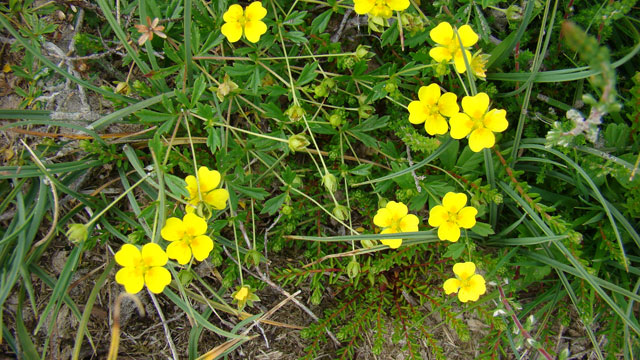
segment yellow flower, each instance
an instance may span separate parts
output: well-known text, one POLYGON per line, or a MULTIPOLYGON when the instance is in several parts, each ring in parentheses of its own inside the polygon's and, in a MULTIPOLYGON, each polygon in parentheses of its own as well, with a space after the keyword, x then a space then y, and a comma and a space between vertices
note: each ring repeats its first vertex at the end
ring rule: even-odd
POLYGON ((243 31, 248 41, 254 43, 258 42, 260 38, 267 30, 267 25, 261 20, 266 16, 267 11, 259 1, 253 1, 244 11, 241 5, 235 4, 230 6, 228 10, 224 13, 223 18, 225 22, 221 29, 222 34, 226 36, 231 43, 238 41, 242 37, 243 31))
POLYGON ((249 294, 249 288, 246 286, 242 286, 233 296, 234 298, 239 301, 246 301, 249 294))
POLYGON ((393 16, 393 11, 402 11, 408 8, 410 4, 409 0, 354 0, 354 9, 356 13, 361 15, 368 14, 375 17, 381 17, 387 19, 393 16))
MULTIPOLYGON (((429 55, 437 62, 449 61, 453 59, 456 70, 460 73, 464 73, 466 68, 462 51, 459 40, 456 36, 451 25, 447 22, 443 22, 430 31, 430 38, 439 45, 430 50, 429 55)), ((464 25, 458 29, 458 33, 466 54, 468 61, 471 61, 471 53, 465 49, 476 44, 478 40, 478 36, 469 25, 464 25)))
POLYGON ((482 78, 486 78, 486 65, 490 56, 491 55, 483 54, 479 49, 472 57, 470 61, 470 65, 473 72, 475 76, 482 78))
MULTIPOLYGON (((375 225, 384 228, 381 232, 381 234, 388 234, 402 232, 413 232, 418 231, 418 227, 419 221, 418 217, 412 214, 408 214, 408 209, 406 205, 401 202, 389 201, 385 207, 378 210, 373 220, 375 225)), ((382 239, 381 243, 388 246, 393 249, 398 248, 402 243, 402 239, 382 239)))
POLYGON ((458 297, 461 302, 477 301, 480 295, 483 295, 486 291, 485 279, 480 275, 475 273, 476 267, 473 262, 466 262, 464 263, 456 263, 453 267, 453 271, 456 276, 456 278, 447 279, 443 285, 446 294, 458 293, 458 297))
POLYGON ((121 248, 115 255, 115 261, 120 265, 124 267, 116 273, 116 282, 123 285, 128 293, 135 294, 139 292, 145 284, 150 291, 157 294, 162 292, 167 285, 171 282, 171 276, 168 270, 162 267, 167 263, 168 259, 167 255, 158 244, 152 243, 148 243, 143 246, 140 252, 136 246, 129 244, 124 244, 121 248))
POLYGON ((432 208, 430 212, 428 222, 431 227, 438 227, 438 237, 442 240, 448 240, 454 242, 458 242, 460 235, 460 227, 467 229, 472 228, 476 223, 475 217, 478 212, 474 207, 468 206, 465 207, 467 200, 467 196, 463 193, 448 192, 443 198, 442 205, 438 205, 432 208))
POLYGON ((486 93, 481 92, 474 96, 465 96, 462 100, 462 107, 465 113, 459 113, 452 116, 450 120, 451 132, 451 137, 455 139, 461 139, 465 137, 470 133, 469 140, 469 145, 472 151, 477 152, 485 148, 490 148, 494 146, 495 142, 495 137, 494 132, 502 132, 507 129, 508 125, 506 118, 506 111, 502 109, 493 109, 487 112, 490 99, 486 93))
POLYGON ((190 261, 192 254, 195 259, 199 261, 206 259, 213 248, 213 241, 209 236, 204 235, 207 230, 207 223, 203 218, 191 213, 184 216, 182 220, 175 217, 168 218, 165 225, 161 231, 161 236, 166 240, 171 242, 167 247, 167 254, 169 258, 176 259, 178 263, 184 265, 190 261))
POLYGON ((229 197, 229 192, 225 189, 216 189, 220 183, 221 177, 220 173, 215 170, 211 170, 204 166, 203 166, 198 169, 198 178, 192 175, 187 176, 185 180, 187 184, 186 188, 189 193, 189 202, 190 206, 186 206, 187 213, 193 213, 201 201, 211 206, 213 209, 220 210, 226 208, 226 203, 229 197))
POLYGON ((413 101, 408 105, 409 117, 409 121, 413 124, 418 124, 425 123, 425 129, 429 135, 445 134, 449 128, 446 120, 443 116, 451 117, 459 112, 459 107, 457 103, 457 96, 453 93, 448 92, 441 96, 440 87, 436 84, 429 84, 431 85, 420 87, 418 95, 420 101, 413 101))

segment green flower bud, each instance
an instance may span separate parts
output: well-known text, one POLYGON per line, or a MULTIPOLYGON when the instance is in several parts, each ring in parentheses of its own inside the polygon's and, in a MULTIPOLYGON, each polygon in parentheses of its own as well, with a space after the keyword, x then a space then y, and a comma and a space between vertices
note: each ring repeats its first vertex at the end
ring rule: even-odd
POLYGON ((66 234, 69 240, 73 243, 78 244, 84 242, 88 237, 88 229, 85 224, 70 224, 66 234))
POLYGON ((322 183, 325 187, 330 193, 334 193, 337 189, 337 181, 336 177, 332 174, 328 172, 326 172, 322 179, 322 183))
POLYGON ((319 98, 328 96, 329 92, 327 88, 327 87, 322 84, 315 86, 314 91, 314 97, 319 98))
POLYGON ((449 72, 447 64, 443 62, 436 65, 434 69, 436 76, 440 77, 445 75, 449 72))
POLYGON ((338 219, 344 222, 347 218, 348 220, 349 212, 349 211, 345 206, 341 205, 336 205, 333 210, 332 212, 334 216, 338 219))
POLYGON ((194 276, 191 270, 182 269, 178 274, 178 279, 183 286, 186 286, 193 280, 194 276))
MULTIPOLYGON (((291 184, 292 187, 297 188, 301 186, 302 184, 302 179, 300 176, 296 175, 293 180, 291 184)), ((287 194, 287 196, 285 199, 289 198, 288 199, 290 203, 290 198, 287 194)))
POLYGON ((397 86, 394 82, 390 82, 390 81, 386 83, 384 88, 386 92, 391 93, 395 92, 397 90, 397 86))
POLYGON ((378 203, 378 207, 379 209, 384 208, 386 208, 388 201, 386 198, 379 198, 378 203))
POLYGON ((288 143, 289 147, 292 152, 301 151, 305 150, 306 148, 310 143, 307 139, 303 134, 296 134, 298 135, 294 135, 289 138, 288 143))
POLYGON ((261 253, 254 249, 252 249, 247 251, 244 258, 245 263, 250 265, 257 266, 260 262, 262 255, 261 253))
POLYGON ((333 113, 329 118, 329 122, 332 126, 337 128, 338 127, 342 125, 343 121, 343 117, 340 115, 336 113, 333 113))
POLYGON ((369 52, 369 50, 370 46, 362 45, 358 45, 357 50, 356 48, 355 55, 358 60, 366 59, 374 55, 369 52))
POLYGON ((373 106, 369 105, 363 105, 358 108, 358 113, 360 118, 365 119, 369 118, 373 113, 375 109, 374 108, 373 106))
POLYGON ((519 6, 515 5, 511 5, 505 10, 505 14, 508 20, 512 21, 516 21, 521 19, 522 17, 522 8, 519 6))
POLYGON ((336 82, 331 78, 327 78, 323 79, 321 84, 325 86, 327 89, 331 90, 335 90, 337 87, 336 82))
POLYGON ((370 248, 376 245, 376 244, 375 240, 365 239, 366 240, 361 240, 361 243, 364 248, 370 248))
POLYGON ((283 205, 281 211, 282 214, 285 215, 290 215, 292 212, 292 207, 289 205, 283 205))
POLYGON ((347 272, 348 276, 352 279, 356 277, 359 273, 361 268, 359 263, 357 262, 355 258, 350 261, 350 262, 347 266, 347 272))
POLYGON ((301 106, 297 105, 293 105, 287 109, 284 113, 291 121, 296 122, 300 121, 305 114, 307 113, 305 111, 301 106))

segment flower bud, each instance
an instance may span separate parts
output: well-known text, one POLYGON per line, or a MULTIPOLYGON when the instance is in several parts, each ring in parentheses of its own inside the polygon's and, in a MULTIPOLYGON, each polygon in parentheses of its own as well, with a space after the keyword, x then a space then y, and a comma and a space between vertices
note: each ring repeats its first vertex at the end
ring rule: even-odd
POLYGON ((322 179, 322 182, 325 187, 330 193, 334 193, 337 189, 337 181, 336 177, 332 174, 328 172, 326 172, 322 179))
POLYGON ((287 109, 284 113, 291 121, 296 122, 300 121, 305 114, 305 111, 301 106, 297 105, 293 105, 287 109))
POLYGON ((367 239, 363 239, 365 240, 361 240, 361 243, 364 248, 370 248, 376 245, 376 242, 373 240, 367 239))
POLYGON ((397 90, 397 86, 394 82, 390 82, 390 81, 386 83, 384 88, 386 92, 391 93, 395 92, 397 90))
POLYGON ((343 121, 343 120, 342 116, 337 113, 333 113, 329 118, 329 122, 331 125, 332 126, 337 128, 338 127, 342 125, 343 121))
POLYGON ((85 224, 71 224, 67 230, 66 234, 69 240, 73 243, 78 244, 84 242, 88 237, 88 229, 85 224))
POLYGON ((358 45, 355 54, 358 60, 366 59, 367 58, 372 56, 368 50, 371 47, 364 45, 358 45))
POLYGON ((347 266, 347 272, 348 276, 352 279, 356 277, 359 273, 361 269, 360 265, 356 260, 354 257, 347 266))
POLYGON ((245 263, 250 265, 257 266, 260 262, 261 257, 262 257, 261 253, 254 249, 250 249, 252 250, 248 250, 246 254, 244 259, 245 263))
POLYGON ((305 150, 306 148, 310 143, 307 139, 303 134, 298 134, 290 137, 288 141, 288 145, 289 147, 292 152, 301 151, 305 150))
POLYGON ((290 215, 292 212, 292 207, 289 205, 283 205, 281 210, 281 214, 286 215, 290 215))
POLYGON ((128 83, 126 82, 118 82, 118 84, 116 86, 115 92, 118 94, 122 94, 127 95, 131 93, 131 89, 128 83))
POLYGON ((333 210, 332 212, 334 216, 338 219, 342 221, 348 219, 349 215, 349 211, 345 206, 341 205, 336 205, 333 210))
POLYGON ((319 98, 328 96, 329 92, 327 88, 327 87, 322 84, 315 86, 314 91, 314 97, 319 98))
POLYGON ((335 80, 334 80, 331 78, 326 78, 322 80, 321 84, 325 86, 328 90, 335 90, 337 87, 335 80))
POLYGON ((358 108, 358 113, 360 118, 365 119, 369 118, 373 113, 375 109, 374 108, 373 106, 369 105, 363 105, 358 108))
POLYGON ((434 69, 436 76, 438 76, 438 77, 446 75, 449 71, 448 72, 448 67, 446 63, 442 62, 442 63, 437 64, 434 69))

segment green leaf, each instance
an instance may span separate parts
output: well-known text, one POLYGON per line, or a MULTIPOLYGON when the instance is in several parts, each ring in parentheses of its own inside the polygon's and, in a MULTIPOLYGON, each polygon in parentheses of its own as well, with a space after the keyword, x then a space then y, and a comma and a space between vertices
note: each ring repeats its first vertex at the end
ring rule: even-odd
POLYGON ((309 63, 305 65, 296 83, 297 86, 301 86, 306 84, 314 80, 317 76, 318 75, 316 71, 319 65, 318 61, 314 61, 313 63, 309 63))
POLYGON ((227 182, 228 186, 232 189, 249 197, 258 200, 263 200, 270 193, 261 188, 251 187, 239 185, 232 182, 227 182))
POLYGON ((466 248, 465 244, 462 242, 458 242, 454 243, 451 243, 451 244, 447 246, 447 250, 446 251, 443 255, 444 258, 451 257, 452 259, 456 259, 460 257, 463 253, 466 248))
POLYGON ((283 21, 283 24, 293 26, 300 25, 304 23, 304 18, 307 14, 307 11, 294 11, 288 15, 283 21))
POLYGON ((489 224, 480 222, 476 222, 476 224, 472 229, 471 227, 471 231, 483 237, 487 237, 486 236, 495 234, 495 233, 492 228, 489 224))
POLYGON ((205 81, 204 75, 200 75, 196 80, 194 84, 191 96, 191 108, 195 107, 196 103, 197 104, 205 90, 207 85, 205 81))
POLYGON ((309 41, 307 39, 305 33, 300 31, 292 31, 288 32, 284 32, 283 37, 297 44, 301 43, 305 43, 309 41))
POLYGON ((286 197, 286 193, 283 193, 279 195, 268 200, 264 203, 264 206, 260 213, 261 214, 263 214, 267 213, 270 215, 274 215, 280 208, 284 201, 286 197))
POLYGON ((381 41, 381 46, 389 45, 393 45, 395 43, 399 36, 399 32, 398 25, 395 23, 387 29, 382 35, 381 37, 382 43, 381 41))
POLYGON ((311 24, 310 32, 311 34, 322 33, 324 32, 327 26, 333 12, 333 10, 327 10, 318 16, 314 18, 314 19, 311 24))
POLYGON ((348 171, 352 174, 360 176, 366 176, 370 174, 372 166, 371 164, 361 164, 356 167, 348 171))

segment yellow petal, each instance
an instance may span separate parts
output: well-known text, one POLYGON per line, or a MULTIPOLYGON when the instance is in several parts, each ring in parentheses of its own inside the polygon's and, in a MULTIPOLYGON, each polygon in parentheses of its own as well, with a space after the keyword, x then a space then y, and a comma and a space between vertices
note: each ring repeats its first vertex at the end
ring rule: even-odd
POLYGON ((385 228, 391 225, 392 221, 391 212, 386 208, 382 208, 380 209, 379 209, 374 217, 373 221, 375 225, 381 227, 385 228))
POLYGON ((166 268, 162 267, 151 267, 145 274, 145 282, 147 286, 150 291, 156 294, 162 293, 165 287, 170 284, 171 280, 171 274, 166 268))
POLYGON ((393 10, 396 11, 402 11, 408 8, 410 4, 410 0, 386 0, 387 5, 393 10))
POLYGON ((167 247, 167 254, 170 259, 175 259, 179 264, 183 265, 189 262, 191 258, 191 250, 188 244, 184 241, 177 241, 170 243, 167 247))
POLYGON ((441 93, 439 85, 435 84, 431 84, 427 86, 423 86, 419 89, 418 96, 421 102, 429 107, 433 106, 437 104, 440 97, 441 93))
MULTIPOLYGON (((472 46, 477 43, 478 39, 478 36, 469 25, 464 25, 458 29, 458 34, 460 37, 463 47, 468 47, 472 46)), ((470 62, 471 58, 469 55, 469 60, 470 62)))
POLYGON ((430 226, 434 227, 438 227, 449 219, 449 217, 448 213, 442 205, 437 205, 430 210, 429 215, 428 222, 430 226))
POLYGON ((390 211, 392 218, 396 219, 400 219, 408 214, 408 210, 407 206, 403 203, 401 202, 389 201, 387 204, 386 208, 390 211))
POLYGON ((145 266, 163 266, 167 263, 168 259, 167 255, 164 251, 158 244, 154 243, 148 243, 143 246, 142 251, 142 260, 145 266))
POLYGON ((457 95, 451 92, 447 92, 441 96, 438 102, 438 108, 440 113, 445 116, 451 117, 459 112, 459 107, 457 103, 457 95))
POLYGON ((445 118, 438 114, 434 115, 436 116, 431 116, 425 123, 425 128, 426 132, 430 135, 440 135, 444 134, 448 131, 449 127, 445 118))
POLYGON ((190 175, 185 178, 185 181, 187 184, 186 188, 189 193, 189 198, 192 199, 199 199, 198 190, 198 183, 196 177, 192 175, 190 175))
POLYGON ((210 192, 204 197, 204 201, 215 209, 217 210, 221 210, 225 208, 230 195, 226 189, 217 189, 210 192))
POLYGON ((191 236, 196 236, 203 235, 207 229, 207 225, 206 221, 202 218, 193 213, 189 213, 183 217, 183 221, 186 233, 191 236))
POLYGON ((252 43, 257 43, 262 35, 267 32, 267 27, 265 23, 261 21, 250 21, 245 24, 245 35, 248 41, 252 43))
POLYGON ((409 115, 409 119, 410 123, 415 124, 419 124, 424 123, 428 116, 427 110, 424 106, 420 101, 412 101, 408 106, 409 115))
POLYGON ((469 138, 469 146, 472 151, 478 152, 485 148, 492 148, 495 144, 495 136, 492 131, 486 128, 482 127, 477 129, 472 132, 469 138))
POLYGON ((483 122, 484 126, 494 132, 502 132, 506 130, 508 126, 508 122, 506 119, 506 111, 503 109, 491 109, 484 117, 483 122))
POLYGON ((191 240, 191 249, 193 253, 194 258, 199 261, 202 261, 206 259, 213 248, 213 241, 209 236, 205 235, 200 235, 191 240))
POLYGON ((438 62, 448 61, 452 59, 453 55, 449 50, 449 49, 445 47, 437 46, 438 47, 433 47, 429 52, 430 57, 434 59, 437 63, 438 62))
POLYGON ((161 233, 162 238, 168 241, 174 241, 181 240, 184 236, 185 232, 185 228, 183 223, 181 219, 174 217, 172 217, 167 219, 164 227, 162 228, 161 233))
POLYGON ((240 23, 238 22, 228 22, 224 24, 223 24, 221 28, 221 31, 224 36, 226 36, 229 42, 237 42, 242 36, 242 27, 240 23))
MULTIPOLYGON (((461 73, 465 73, 467 67, 466 66, 463 55, 463 51, 458 50, 454 56, 454 64, 457 72, 463 74, 461 73)), ((471 66, 472 57, 471 53, 467 50, 464 51, 467 57, 467 61, 469 62, 469 66, 471 66)))
POLYGON ((384 245, 390 246, 388 248, 395 249, 401 246, 402 242, 402 239, 381 239, 380 242, 384 245))
POLYGON ((234 295, 234 297, 236 300, 243 301, 247 299, 249 292, 249 291, 248 287, 244 286, 243 285, 234 295))
POLYGON ((118 252, 116 252, 114 257, 116 262, 120 265, 124 267, 134 267, 139 265, 141 260, 141 254, 137 247, 133 245, 129 244, 124 244, 118 252))
POLYGON ((116 274, 115 278, 117 283, 124 285, 126 291, 131 294, 136 294, 143 288, 144 284, 144 279, 142 271, 140 269, 131 267, 126 267, 119 270, 116 274))
POLYGON ((483 295, 486 291, 486 286, 485 279, 481 276, 483 275, 475 274, 469 279, 468 284, 469 289, 473 292, 479 295, 483 295))
POLYGON ((467 287, 461 287, 458 294, 458 297, 461 302, 465 303, 469 301, 477 301, 479 297, 479 294, 477 294, 472 291, 467 287))
POLYGON ((467 200, 467 196, 463 193, 448 192, 444 197, 442 203, 444 208, 451 213, 458 213, 466 204, 467 200))
POLYGON ((257 1, 253 1, 250 5, 246 7, 245 14, 245 16, 248 22, 258 21, 262 19, 266 16, 267 12, 267 10, 262 6, 261 2, 257 1))
POLYGON ((416 215, 410 214, 408 214, 400 220, 399 227, 400 225, 400 230, 403 232, 414 232, 418 231, 419 219, 416 215))
POLYGON ((223 20, 227 23, 233 22, 237 22, 244 16, 242 6, 241 6, 237 4, 232 4, 229 8, 223 15, 223 20))
POLYGON ((470 278, 474 275, 476 268, 475 264, 472 262, 466 262, 462 263, 456 263, 453 267, 453 271, 456 276, 460 279, 464 281, 470 278))
POLYGON ((473 126, 473 121, 469 117, 469 116, 463 113, 457 113, 450 118, 449 122, 451 129, 450 134, 452 138, 457 139, 461 139, 467 136, 470 132, 473 126))
POLYGON ((455 278, 451 278, 447 280, 446 280, 444 284, 443 285, 444 291, 445 289, 445 294, 449 295, 449 294, 453 293, 457 293, 459 288, 460 288, 461 282, 461 281, 455 278))
POLYGON ((438 229, 438 236, 442 241, 447 240, 453 242, 457 242, 460 237, 460 228, 453 223, 449 221, 444 221, 446 222, 442 223, 438 229))
MULTIPOLYGON (((454 34, 453 30, 451 26, 448 22, 441 22, 440 24, 430 31, 429 35, 433 41, 441 45, 445 45, 446 46, 450 44, 453 39, 454 34)), ((442 61, 437 59, 436 59, 436 61, 442 61)))
POLYGON ((465 113, 469 115, 472 118, 477 119, 481 119, 487 110, 489 105, 490 100, 487 94, 482 92, 474 96, 465 96, 462 100, 462 107, 465 113))
POLYGON ((216 188, 220 183, 221 176, 219 172, 215 170, 211 170, 204 166, 201 166, 198 171, 198 178, 200 186, 200 190, 203 194, 203 195, 216 188))
POLYGON ((468 229, 470 229, 475 226, 476 222, 476 216, 478 212, 476 208, 469 206, 465 207, 458 212, 457 224, 461 227, 468 229))
POLYGON ((368 13, 375 5, 376 0, 354 0, 354 9, 356 13, 360 15, 364 15, 368 13))

